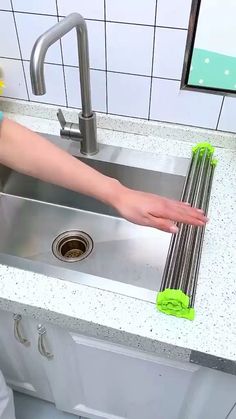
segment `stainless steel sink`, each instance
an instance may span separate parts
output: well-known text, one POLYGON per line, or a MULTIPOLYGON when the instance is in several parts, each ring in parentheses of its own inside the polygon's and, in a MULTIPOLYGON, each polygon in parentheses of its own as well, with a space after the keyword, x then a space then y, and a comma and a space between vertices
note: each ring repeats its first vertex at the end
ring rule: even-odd
MULTIPOLYGON (((159 288, 171 235, 151 228, 134 225, 119 217, 113 209, 93 199, 17 173, 2 166, 0 170, 1 191, 0 196, 0 263, 6 264, 74 282, 115 292, 150 301, 154 301, 159 288), (63 244, 64 260, 58 259, 52 249, 54 240, 62 233, 75 230, 85 232, 92 240, 89 255, 78 261, 73 261, 73 243, 63 244)), ((180 197, 189 162, 187 159, 162 156, 158 158, 148 153, 139 152, 117 147, 101 145, 99 153, 94 157, 87 158, 79 154, 76 143, 53 136, 48 136, 50 140, 103 173, 116 178, 129 187, 162 195, 176 199, 180 197)), ((86 244, 86 239, 79 250, 83 253, 86 244)))

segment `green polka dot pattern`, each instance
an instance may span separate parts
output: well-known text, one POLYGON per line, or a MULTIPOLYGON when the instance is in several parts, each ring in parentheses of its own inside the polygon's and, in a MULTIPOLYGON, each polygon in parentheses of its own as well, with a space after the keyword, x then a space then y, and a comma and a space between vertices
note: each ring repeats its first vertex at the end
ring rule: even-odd
POLYGON ((193 52, 188 82, 189 85, 204 87, 217 88, 225 90, 236 90, 236 57, 229 56, 205 50, 195 48, 193 52))

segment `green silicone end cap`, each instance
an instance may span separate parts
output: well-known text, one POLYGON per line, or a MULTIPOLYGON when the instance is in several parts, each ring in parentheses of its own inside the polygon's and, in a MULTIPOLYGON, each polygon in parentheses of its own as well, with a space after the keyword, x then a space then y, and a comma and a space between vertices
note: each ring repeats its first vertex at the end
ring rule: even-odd
POLYGON ((198 143, 196 146, 192 147, 192 151, 194 156, 200 149, 200 153, 199 154, 201 158, 205 152, 205 150, 208 150, 208 154, 209 156, 213 155, 215 149, 214 148, 212 145, 206 142, 200 142, 202 143, 198 143))
POLYGON ((189 307, 189 298, 182 290, 176 289, 170 289, 168 288, 163 291, 158 293, 156 303, 157 309, 162 312, 169 315, 175 316, 181 318, 187 318, 185 319, 193 320, 195 316, 195 312, 194 309, 189 307))
POLYGON ((214 168, 218 163, 218 160, 216 159, 212 159, 211 164, 214 168))

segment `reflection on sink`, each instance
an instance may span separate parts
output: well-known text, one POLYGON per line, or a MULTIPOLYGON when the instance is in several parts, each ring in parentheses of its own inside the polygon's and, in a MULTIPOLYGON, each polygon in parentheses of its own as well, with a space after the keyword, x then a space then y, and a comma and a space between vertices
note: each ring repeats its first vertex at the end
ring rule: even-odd
MULTIPOLYGON (((96 200, 32 178, 1 167, 0 173, 1 179, 0 212, 0 263, 3 263, 71 281, 112 291, 150 301, 154 301, 156 292, 159 288, 170 240, 170 235, 151 228, 134 225, 119 217, 113 209, 101 203, 96 200), (94 246, 88 257, 78 262, 67 263, 56 258, 52 252, 52 244, 54 240, 60 233, 72 230, 79 230, 85 232, 92 238, 94 246)), ((188 163, 188 159, 164 157, 159 159, 148 153, 142 153, 110 146, 101 146, 101 152, 93 158, 84 158, 77 152, 75 143, 64 142, 57 137, 49 138, 88 164, 103 173, 116 178, 129 187, 162 195, 176 199, 180 198, 188 163), (154 168, 157 170, 147 170, 148 167, 154 168)))

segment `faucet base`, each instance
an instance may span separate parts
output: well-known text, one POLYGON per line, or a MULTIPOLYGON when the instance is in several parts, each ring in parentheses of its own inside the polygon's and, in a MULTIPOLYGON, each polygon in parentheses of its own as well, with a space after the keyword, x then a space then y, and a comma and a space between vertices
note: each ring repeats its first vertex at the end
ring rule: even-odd
POLYGON ((82 138, 81 145, 81 150, 80 148, 81 153, 88 155, 93 155, 97 153, 98 151, 97 137, 96 118, 96 113, 95 115, 94 111, 90 117, 84 117, 81 112, 79 115, 79 125, 82 138))

